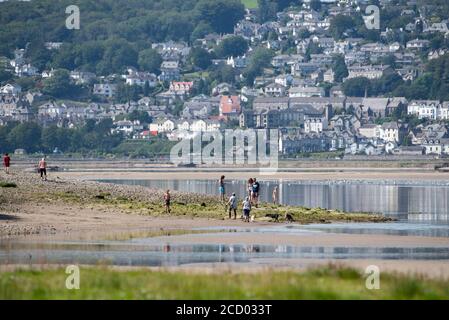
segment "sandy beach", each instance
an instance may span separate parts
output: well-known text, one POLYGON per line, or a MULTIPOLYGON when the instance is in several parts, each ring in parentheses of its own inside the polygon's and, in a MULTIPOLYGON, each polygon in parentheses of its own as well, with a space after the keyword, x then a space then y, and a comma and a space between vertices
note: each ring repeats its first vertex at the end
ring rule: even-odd
MULTIPOLYGON (((0 242, 4 243, 16 240, 32 241, 93 240, 104 239, 111 235, 136 233, 146 231, 166 229, 179 230, 197 228, 220 227, 240 227, 253 228, 276 225, 269 222, 258 222, 250 224, 221 218, 200 218, 172 216, 149 216, 144 213, 123 208, 80 201, 75 204, 55 199, 49 196, 50 191, 59 190, 70 194, 74 190, 91 196, 102 193, 123 194, 135 200, 161 196, 161 190, 152 190, 137 186, 121 186, 85 181, 93 179, 174 179, 212 179, 216 177, 216 173, 180 172, 153 172, 149 173, 127 172, 83 172, 51 173, 49 182, 41 182, 35 174, 17 172, 10 176, 0 173, 0 179, 17 183, 21 196, 19 200, 14 195, 19 193, 13 189, 0 188, 0 242)), ((408 247, 445 248, 449 247, 449 238, 414 236, 341 234, 330 233, 269 235, 255 232, 233 234, 223 233, 174 235, 169 237, 157 237, 156 240, 162 243, 186 243, 283 245, 329 247, 337 246, 348 247, 408 247)), ((375 263, 381 264, 386 270, 421 273, 433 277, 449 276, 449 261, 392 260, 370 261, 366 260, 340 260, 338 263, 359 268, 375 263)), ((333 179, 392 178, 391 174, 375 172, 353 172, 335 173, 330 177, 328 173, 320 172, 300 173, 279 173, 276 177, 280 179, 333 179)), ((250 269, 259 270, 268 266, 288 268, 309 267, 317 264, 321 265, 337 261, 324 259, 320 260, 306 259, 299 261, 291 260, 259 261, 255 264, 259 267, 250 269)), ((430 173, 396 172, 394 177, 412 179, 443 179, 444 174, 430 173)), ((174 269, 215 269, 215 265, 202 264, 196 266, 186 265, 174 269)), ((227 173, 228 178, 242 178, 243 172, 227 173)), ((196 195, 174 194, 180 198, 196 195)), ((204 200, 205 196, 197 196, 204 200)), ((221 268, 227 268, 225 263, 221 268)))

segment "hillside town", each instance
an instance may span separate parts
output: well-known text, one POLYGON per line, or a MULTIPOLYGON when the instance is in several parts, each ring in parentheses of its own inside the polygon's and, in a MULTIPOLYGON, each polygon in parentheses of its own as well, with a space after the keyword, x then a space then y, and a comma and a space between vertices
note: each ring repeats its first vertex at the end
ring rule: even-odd
MULTIPOLYGON (((0 127, 12 122, 23 123, 33 122, 42 127, 76 128, 90 121, 112 120, 111 132, 121 134, 125 139, 151 142, 155 138, 176 141, 204 132, 211 132, 229 129, 279 129, 279 152, 286 157, 297 157, 305 154, 320 153, 351 155, 403 157, 440 156, 449 155, 449 100, 414 98, 405 91, 375 92, 363 83, 411 84, 424 75, 426 63, 449 56, 448 50, 443 46, 436 47, 428 37, 435 37, 448 44, 449 36, 448 19, 439 21, 430 18, 429 7, 417 5, 417 0, 401 1, 401 19, 409 22, 394 29, 387 27, 379 31, 379 38, 353 37, 352 29, 344 27, 338 34, 333 24, 337 17, 364 16, 364 7, 371 1, 324 0, 320 1, 305 1, 299 6, 293 6, 277 13, 275 19, 260 24, 256 9, 246 9, 245 17, 236 24, 232 34, 208 33, 192 42, 170 41, 152 44, 151 48, 160 58, 159 65, 152 70, 128 65, 120 74, 98 75, 93 72, 76 69, 67 71, 67 84, 80 89, 79 99, 53 96, 45 90, 55 80, 57 85, 64 80, 64 73, 58 69, 40 69, 32 64, 26 47, 17 49, 9 56, 0 56, 0 67, 12 75, 0 86, 0 127), (250 72, 256 63, 263 65, 260 72, 250 72), (36 85, 30 86, 26 80, 33 79, 36 85), (219 49, 226 54, 215 54, 219 49)), ((45 42, 45 51, 57 52, 65 47, 63 42, 45 42)), ((389 0, 380 0, 379 5, 383 8, 391 4, 389 0)))

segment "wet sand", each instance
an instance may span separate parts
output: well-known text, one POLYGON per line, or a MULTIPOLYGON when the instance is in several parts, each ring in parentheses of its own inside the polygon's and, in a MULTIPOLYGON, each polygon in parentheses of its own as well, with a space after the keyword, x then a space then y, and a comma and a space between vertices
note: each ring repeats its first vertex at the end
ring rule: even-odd
MULTIPOLYGON (((171 217, 152 217, 136 214, 113 208, 89 207, 81 205, 71 205, 61 202, 49 201, 43 194, 40 202, 27 201, 11 206, 5 205, 0 208, 0 242, 13 239, 36 241, 81 240, 103 239, 109 235, 166 229, 186 229, 210 227, 242 226, 251 228, 275 224, 265 222, 246 224, 240 221, 171 217)), ((259 244, 308 246, 387 247, 449 247, 449 238, 441 238, 410 236, 342 234, 323 233, 315 234, 308 233, 291 235, 287 234, 268 234, 256 233, 210 234, 194 234, 154 238, 158 241, 175 243, 242 244, 259 244)), ((381 260, 373 262, 369 260, 322 260, 306 259, 296 260, 275 259, 271 261, 267 260, 252 261, 249 265, 238 265, 238 268, 250 268, 253 264, 266 268, 292 268, 296 270, 298 266, 311 267, 314 263, 323 264, 337 262, 360 268, 368 264, 381 264, 385 270, 403 272, 414 272, 432 276, 449 275, 449 261, 395 260, 381 260)), ((68 183, 75 185, 82 190, 85 184, 84 179, 138 178, 169 179, 216 178, 216 173, 179 172, 141 173, 117 172, 113 174, 109 172, 73 173, 51 173, 50 177, 58 176, 68 183)), ((337 173, 331 176, 327 173, 319 172, 303 173, 280 173, 278 177, 288 179, 336 179, 340 177, 360 179, 364 177, 381 178, 427 179, 446 178, 445 173, 401 172, 393 174, 386 172, 353 172, 337 173)), ((178 270, 190 269, 195 270, 215 269, 216 265, 201 264, 196 266, 190 265, 174 268, 178 270)), ((149 190, 137 187, 120 186, 118 191, 127 190, 149 190)), ((243 172, 235 172, 227 174, 228 178, 242 178, 243 172)), ((16 177, 23 183, 34 176, 24 175, 16 177)), ((8 178, 1 172, 0 179, 8 178)), ((45 188, 51 188, 51 184, 47 184, 45 188)), ((0 189, 1 195, 7 191, 0 189)), ((221 268, 229 268, 225 263, 221 268)), ((39 188, 38 182, 35 188, 39 188)))

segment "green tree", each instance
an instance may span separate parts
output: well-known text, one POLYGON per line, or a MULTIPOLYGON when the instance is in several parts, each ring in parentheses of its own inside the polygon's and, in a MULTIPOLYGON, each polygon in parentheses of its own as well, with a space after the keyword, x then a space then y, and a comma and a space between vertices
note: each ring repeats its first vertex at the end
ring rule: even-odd
POLYGON ((258 0, 257 19, 259 23, 264 23, 268 21, 272 21, 276 19, 276 14, 278 11, 278 6, 276 2, 275 1, 265 0, 258 0))
POLYGON ((232 33, 235 25, 239 21, 244 18, 245 12, 245 8, 240 0, 200 0, 195 7, 196 14, 199 20, 207 23, 218 33, 232 33))
POLYGON ((372 90, 371 85, 371 81, 368 79, 364 77, 359 77, 357 78, 352 78, 345 81, 342 86, 344 92, 346 96, 360 97, 364 97, 366 95, 370 96, 372 90))
POLYGON ((41 40, 35 40, 30 43, 27 49, 26 54, 26 58, 28 58, 32 64, 34 66, 40 70, 44 70, 47 66, 52 57, 50 52, 45 46, 43 41, 41 40))
POLYGON ((319 0, 311 0, 310 2, 310 6, 313 10, 318 11, 320 11, 322 7, 321 1, 319 0))
POLYGON ((243 37, 239 36, 231 36, 226 38, 220 43, 216 49, 217 56, 224 58, 240 56, 246 53, 248 49, 248 43, 243 37))
POLYGON ((332 69, 335 75, 334 77, 336 82, 343 82, 341 81, 349 75, 348 70, 345 61, 344 57, 340 55, 339 55, 334 58, 333 65, 332 69))
POLYGON ((263 73, 264 69, 270 66, 272 58, 274 57, 273 51, 262 47, 258 47, 260 48, 255 49, 250 58, 249 64, 245 69, 243 73, 244 76, 248 85, 253 85, 255 78, 263 73))
POLYGON ((43 92, 51 96, 59 98, 66 97, 72 94, 72 90, 74 90, 74 86, 71 83, 70 74, 68 70, 62 69, 58 69, 54 71, 54 72, 52 77, 44 80, 43 92))
POLYGON ((198 39, 201 39, 205 37, 205 36, 214 32, 213 28, 208 23, 204 22, 200 22, 195 28, 192 33, 190 38, 192 42, 198 39))
POLYGON ((161 56, 156 50, 152 49, 145 49, 147 50, 142 50, 139 54, 138 59, 138 63, 141 69, 157 74, 160 74, 160 67, 163 61, 161 56))
POLYGON ((352 17, 340 14, 334 17, 331 21, 330 26, 331 33, 335 40, 340 40, 344 37, 343 36, 346 31, 347 30, 355 27, 355 23, 352 17))
POLYGON ((206 50, 200 47, 196 47, 192 48, 189 55, 189 59, 192 64, 193 65, 201 69, 206 69, 211 65, 212 61, 212 57, 210 53, 206 50))
POLYGON ((14 149, 24 149, 28 152, 31 153, 39 151, 41 147, 41 129, 36 123, 32 122, 28 122, 26 123, 20 124, 13 128, 8 135, 7 139, 8 141, 14 149))

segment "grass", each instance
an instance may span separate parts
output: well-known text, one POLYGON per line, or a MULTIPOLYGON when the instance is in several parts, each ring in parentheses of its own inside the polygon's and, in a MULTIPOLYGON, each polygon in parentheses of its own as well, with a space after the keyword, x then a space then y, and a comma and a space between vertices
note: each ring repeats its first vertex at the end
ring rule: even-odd
POLYGON ((258 1, 256 0, 242 0, 243 5, 244 3, 245 8, 250 9, 254 9, 258 7, 258 1))
POLYGON ((4 182, 0 181, 0 187, 3 188, 17 188, 17 185, 14 183, 8 182, 4 182))
MULTIPOLYGON (((279 222, 284 222, 287 213, 291 215, 296 223, 306 224, 313 223, 350 222, 387 222, 393 220, 378 214, 362 213, 347 213, 335 210, 329 210, 321 208, 311 208, 262 204, 261 208, 254 208, 251 213, 255 215, 256 221, 271 221, 272 219, 267 217, 267 214, 279 214, 279 222)), ((109 194, 102 194, 86 198, 71 192, 58 192, 48 195, 57 200, 62 200, 71 203, 88 206, 113 207, 129 214, 134 213, 143 215, 156 216, 166 215, 165 210, 165 206, 162 201, 156 202, 147 202, 130 199, 123 197, 114 197, 109 194)), ((171 216, 223 219, 227 218, 228 214, 224 205, 220 201, 210 202, 183 202, 174 200, 171 207, 171 216)))
POLYGON ((88 267, 80 269, 80 290, 69 290, 65 288, 66 275, 64 269, 57 269, 41 271, 30 271, 20 270, 0 273, 0 299, 119 299, 192 299, 196 300, 215 299, 369 299, 449 299, 449 281, 433 280, 424 278, 381 273, 379 290, 366 290, 364 276, 354 269, 329 266, 300 273, 291 271, 279 272, 264 272, 249 274, 238 274, 226 272, 218 274, 207 274, 160 271, 137 269, 129 271, 122 271, 105 267, 88 267))

